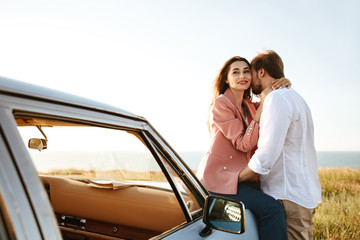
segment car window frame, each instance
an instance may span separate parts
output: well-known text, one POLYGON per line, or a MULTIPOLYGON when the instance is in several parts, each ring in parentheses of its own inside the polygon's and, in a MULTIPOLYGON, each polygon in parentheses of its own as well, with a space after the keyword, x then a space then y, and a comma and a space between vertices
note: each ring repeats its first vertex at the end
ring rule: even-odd
MULTIPOLYGON (((44 233, 38 218, 38 212, 34 209, 34 204, 31 198, 31 193, 36 187, 35 185, 29 190, 29 185, 26 181, 26 177, 31 173, 31 169, 23 169, 27 167, 19 165, 16 159, 16 153, 11 145, 17 134, 13 135, 13 128, 10 126, 14 123, 9 118, 9 109, 0 108, 0 157, 2 165, 0 171, 0 201, 2 214, 11 239, 32 238, 36 239, 44 237, 44 233)), ((58 236, 60 240, 60 231, 58 235, 54 231, 53 236, 58 236)))
MULTIPOLYGON (((194 188, 186 176, 183 170, 175 163, 169 159, 169 154, 174 154, 168 146, 164 142, 160 142, 155 138, 160 138, 155 131, 148 131, 152 128, 146 128, 147 125, 145 123, 141 124, 141 128, 137 125, 123 126, 115 124, 110 124, 103 122, 92 121, 89 119, 83 118, 79 119, 75 118, 69 118, 63 115, 62 116, 56 115, 47 114, 42 112, 15 111, 14 116, 16 115, 42 118, 60 121, 70 122, 78 124, 85 124, 89 126, 100 127, 112 129, 122 131, 128 131, 138 133, 144 143, 156 160, 159 166, 166 177, 173 190, 174 193, 180 205, 187 222, 190 222, 194 220, 194 218, 187 207, 186 203, 171 174, 167 169, 162 159, 166 159, 167 162, 174 170, 189 188, 192 192, 194 188), (161 148, 165 148, 161 150, 161 148)), ((201 211, 203 207, 203 203, 202 199, 199 195, 198 190, 193 193, 197 196, 198 201, 201 206, 201 211)), ((202 217, 202 210, 201 214, 202 217)))
POLYGON ((154 144, 154 146, 162 146, 157 149, 161 152, 164 157, 181 178, 189 189, 192 190, 193 194, 196 196, 199 203, 204 208, 205 200, 206 196, 209 195, 208 191, 204 187, 197 178, 194 173, 182 159, 161 136, 155 129, 150 123, 145 132, 147 133, 149 138, 154 144))
MULTIPOLYGON (((11 125, 9 131, 16 128, 17 126, 14 116, 18 114, 22 115, 27 114, 36 117, 50 117, 56 120, 90 124, 95 126, 102 127, 113 128, 121 130, 128 130, 140 133, 148 137, 147 141, 152 142, 153 146, 151 148, 153 152, 155 149, 166 155, 165 159, 174 169, 179 175, 187 186, 196 196, 202 208, 206 197, 208 193, 199 182, 190 169, 181 159, 180 157, 146 119, 141 117, 128 116, 120 113, 70 104, 66 104, 59 102, 35 98, 25 98, 11 95, 6 97, 1 105, 5 105, 8 110, 8 118, 11 125)), ((18 131, 16 129, 17 140, 17 145, 21 144, 24 148, 20 151, 22 156, 27 155, 21 162, 30 160, 33 165, 31 158, 26 148, 18 131)), ((178 200, 182 207, 187 220, 190 222, 195 220, 188 211, 184 211, 184 201, 178 192, 178 189, 176 189, 178 200)), ((43 196, 46 196, 45 191, 43 196)), ((156 153, 154 156, 160 154, 156 153)), ((40 180, 38 181, 41 186, 40 180)), ((159 155, 157 158, 160 159, 159 155)))
POLYGON ((157 161, 159 165, 167 179, 182 209, 184 214, 187 221, 188 222, 192 221, 193 219, 189 210, 186 205, 186 203, 181 193, 180 194, 180 190, 175 182, 175 180, 172 175, 166 167, 160 152, 159 152, 157 147, 154 144, 148 137, 147 135, 143 135, 144 139, 147 144, 149 148, 149 149, 157 161))

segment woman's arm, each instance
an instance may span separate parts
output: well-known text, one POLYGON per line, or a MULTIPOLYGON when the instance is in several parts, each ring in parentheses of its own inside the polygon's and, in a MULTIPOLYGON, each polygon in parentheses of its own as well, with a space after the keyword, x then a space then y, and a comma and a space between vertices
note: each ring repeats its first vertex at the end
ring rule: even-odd
POLYGON ((238 110, 227 98, 221 97, 216 99, 212 109, 212 114, 211 121, 217 126, 224 136, 224 137, 228 139, 236 149, 243 152, 247 152, 253 149, 256 145, 258 140, 258 136, 259 126, 254 120, 248 125, 250 126, 245 126, 244 121, 240 118, 238 118, 236 113, 238 110))

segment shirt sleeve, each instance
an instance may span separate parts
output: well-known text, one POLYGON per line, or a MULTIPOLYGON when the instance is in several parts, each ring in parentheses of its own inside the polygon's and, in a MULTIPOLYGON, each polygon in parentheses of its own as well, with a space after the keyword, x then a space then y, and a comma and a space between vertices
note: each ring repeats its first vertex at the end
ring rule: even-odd
POLYGON ((271 170, 273 165, 280 155, 284 144, 288 129, 291 123, 292 110, 291 106, 282 95, 275 92, 269 94, 265 100, 263 107, 263 110, 260 122, 260 134, 258 144, 258 148, 255 153, 252 157, 248 165, 250 169, 259 174, 263 175, 268 174, 271 170))
POLYGON ((244 152, 248 152, 252 150, 256 145, 258 140, 259 134, 259 124, 254 121, 251 121, 247 128, 242 119, 239 119, 234 111, 238 111, 229 101, 221 97, 216 100, 212 109, 212 119, 213 123, 218 127, 223 134, 232 144, 237 150, 244 152))

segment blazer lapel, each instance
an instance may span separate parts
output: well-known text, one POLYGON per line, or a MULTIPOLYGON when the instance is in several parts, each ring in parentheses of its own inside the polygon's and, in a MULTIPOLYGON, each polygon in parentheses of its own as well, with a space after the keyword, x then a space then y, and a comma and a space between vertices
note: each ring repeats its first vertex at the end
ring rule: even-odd
MULTIPOLYGON (((224 93, 224 95, 234 106, 238 113, 238 114, 241 118, 245 126, 247 127, 248 124, 246 124, 246 117, 242 115, 242 114, 237 105, 236 99, 231 90, 230 89, 229 87, 224 93)), ((243 104, 244 102, 246 106, 248 109, 248 106, 245 100, 243 100, 243 104)), ((251 122, 250 120, 249 122, 251 122)))
POLYGON ((251 120, 252 121, 254 116, 256 112, 256 109, 254 103, 250 100, 252 99, 246 99, 244 100, 243 101, 243 102, 247 108, 249 113, 248 119, 250 124, 251 120))

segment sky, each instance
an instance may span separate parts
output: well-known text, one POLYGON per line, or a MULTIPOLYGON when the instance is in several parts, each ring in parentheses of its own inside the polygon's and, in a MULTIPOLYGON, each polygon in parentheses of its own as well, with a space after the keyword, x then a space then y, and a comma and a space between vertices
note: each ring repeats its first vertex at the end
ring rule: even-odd
POLYGON ((266 49, 274 50, 281 56, 284 63, 285 75, 292 83, 292 87, 303 96, 311 109, 315 128, 315 142, 317 151, 360 151, 360 79, 357 71, 360 67, 360 1, 354 0, 335 1, 325 0, 312 1, 258 0, 249 1, 217 0, 54 0, 50 1, 42 0, 1 0, 0 5, 0 76, 44 86, 110 104, 147 118, 176 151, 206 151, 209 146, 209 135, 206 123, 213 81, 225 61, 234 56, 241 56, 250 60, 260 51, 266 49))

